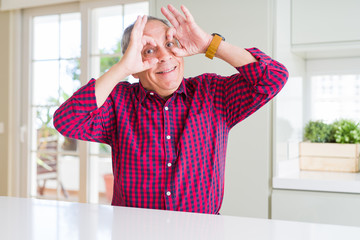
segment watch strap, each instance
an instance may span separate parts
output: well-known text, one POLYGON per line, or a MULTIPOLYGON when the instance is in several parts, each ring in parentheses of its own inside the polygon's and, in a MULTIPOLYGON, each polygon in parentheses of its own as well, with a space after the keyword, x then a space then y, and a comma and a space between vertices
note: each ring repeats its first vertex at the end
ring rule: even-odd
POLYGON ((205 54, 205 56, 211 59, 213 59, 220 44, 223 39, 224 38, 217 34, 213 34, 213 38, 205 54))

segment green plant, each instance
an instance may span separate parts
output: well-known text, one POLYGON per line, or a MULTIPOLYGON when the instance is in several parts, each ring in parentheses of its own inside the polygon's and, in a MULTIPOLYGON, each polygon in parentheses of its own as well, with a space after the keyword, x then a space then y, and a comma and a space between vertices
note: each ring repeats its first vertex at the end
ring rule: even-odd
MULTIPOLYGON (((99 53, 106 56, 101 57, 100 60, 100 73, 101 75, 105 73, 107 71, 114 65, 118 62, 119 62, 121 58, 120 56, 112 57, 106 57, 107 54, 109 54, 109 52, 104 49, 101 49, 99 53)), ((118 40, 115 46, 111 49, 110 54, 111 52, 114 53, 121 53, 121 40, 118 40)))
POLYGON ((329 124, 327 124, 322 121, 311 121, 306 124, 304 131, 305 129, 304 138, 312 142, 330 142, 332 138, 332 126, 329 124))
POLYGON ((334 138, 337 143, 360 143, 360 130, 359 123, 355 123, 354 121, 346 119, 342 119, 337 121, 333 123, 334 138))

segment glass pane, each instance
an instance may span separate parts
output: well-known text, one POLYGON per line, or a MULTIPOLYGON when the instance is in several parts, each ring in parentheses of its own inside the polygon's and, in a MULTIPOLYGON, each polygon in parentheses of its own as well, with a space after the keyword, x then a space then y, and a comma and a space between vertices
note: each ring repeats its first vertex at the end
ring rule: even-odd
POLYGON ((81 30, 80 13, 71 13, 67 14, 62 14, 60 18, 60 57, 63 58, 78 58, 80 57, 81 35, 81 30))
POLYGON ((32 93, 33 99, 33 105, 54 105, 54 103, 58 101, 59 95, 58 97, 59 77, 59 61, 37 61, 33 63, 33 89, 32 93))
POLYGON ((57 166, 58 160, 57 153, 41 152, 37 152, 35 155, 36 159, 33 159, 34 162, 36 162, 36 175, 37 191, 37 195, 44 197, 48 197, 55 198, 57 197, 57 172, 58 164, 57 166))
POLYGON ((58 163, 59 185, 58 187, 60 191, 59 195, 58 195, 60 199, 72 200, 73 201, 78 201, 79 197, 79 183, 80 175, 79 177, 80 168, 80 164, 79 157, 75 156, 71 156, 61 155, 58 163))
POLYGON ((61 135, 59 135, 59 143, 60 149, 61 151, 65 151, 76 152, 78 148, 78 141, 76 139, 65 137, 61 135))
POLYGON ((120 57, 92 57, 91 60, 91 77, 97 78, 103 74, 110 69, 110 67, 117 63, 120 59, 120 57))
POLYGON ((53 199, 60 199, 74 201, 78 201, 79 191, 79 158, 75 156, 60 156, 54 153, 36 153, 37 159, 36 158, 37 165, 37 176, 36 180, 37 184, 37 194, 42 197, 53 199))
POLYGON ((72 96, 73 93, 81 87, 80 78, 79 80, 80 74, 80 60, 78 59, 75 59, 71 60, 64 60, 60 61, 60 104, 67 100, 68 98, 72 96))
POLYGON ((33 22, 34 23, 33 28, 34 44, 33 59, 37 60, 44 59, 59 59, 59 15, 49 15, 45 16, 34 17, 33 22))
POLYGON ((92 142, 88 144, 90 144, 90 154, 109 154, 110 156, 111 152, 111 148, 108 144, 100 143, 96 143, 92 142))
POLYGON ((33 108, 32 115, 32 119, 34 120, 33 129, 34 127, 33 133, 36 138, 33 138, 32 146, 32 150, 37 151, 35 150, 48 151, 57 151, 58 134, 56 130, 53 125, 53 115, 57 107, 37 107, 33 108))
POLYGON ((120 44, 123 30, 123 19, 122 14, 123 10, 122 6, 110 6, 112 7, 98 8, 93 11, 92 46, 92 54, 110 54, 117 53, 121 52, 121 48, 120 44))
POLYGON ((134 23, 139 15, 148 15, 149 13, 149 3, 147 2, 138 2, 140 3, 126 4, 124 7, 124 24, 125 28, 130 25, 134 23))
POLYGON ((341 118, 351 119, 356 121, 360 121, 360 75, 325 75, 321 76, 312 76, 311 81, 312 103, 311 119, 316 120, 322 120, 329 123, 337 120, 341 118))
POLYGON ((94 203, 107 204, 111 204, 113 189, 113 183, 112 166, 111 157, 103 157, 91 156, 90 169, 90 182, 91 186, 90 191, 90 202, 94 203))

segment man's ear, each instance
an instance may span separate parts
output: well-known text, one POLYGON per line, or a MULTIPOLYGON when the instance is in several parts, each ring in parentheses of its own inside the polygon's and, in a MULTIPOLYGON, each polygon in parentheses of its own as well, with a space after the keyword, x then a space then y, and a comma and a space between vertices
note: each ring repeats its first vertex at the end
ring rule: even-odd
POLYGON ((133 77, 137 79, 139 79, 139 78, 138 74, 132 74, 133 77))

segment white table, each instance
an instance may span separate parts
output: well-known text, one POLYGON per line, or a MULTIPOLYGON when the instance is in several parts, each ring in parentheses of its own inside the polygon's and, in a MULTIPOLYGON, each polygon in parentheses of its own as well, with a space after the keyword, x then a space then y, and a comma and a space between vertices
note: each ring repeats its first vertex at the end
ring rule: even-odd
POLYGON ((52 239, 63 240, 82 239, 86 240, 95 239, 145 239, 149 240, 172 239, 204 239, 209 240, 214 239, 221 240, 225 239, 262 240, 274 239, 279 240, 328 240, 335 239, 360 240, 360 228, 354 227, 305 223, 273 220, 201 214, 156 210, 88 204, 32 199, 4 197, 0 197, 0 239, 6 240, 11 239, 28 240, 33 239, 40 240, 44 239, 48 240, 52 239))

